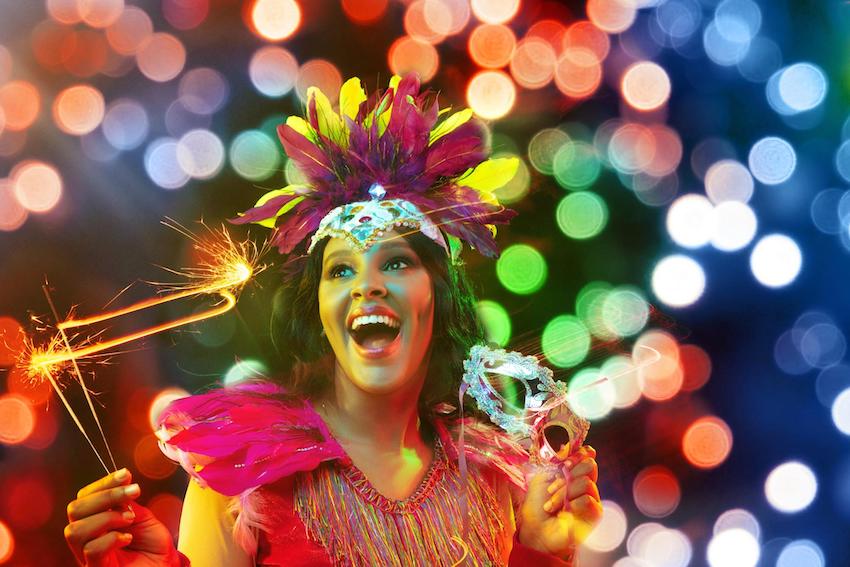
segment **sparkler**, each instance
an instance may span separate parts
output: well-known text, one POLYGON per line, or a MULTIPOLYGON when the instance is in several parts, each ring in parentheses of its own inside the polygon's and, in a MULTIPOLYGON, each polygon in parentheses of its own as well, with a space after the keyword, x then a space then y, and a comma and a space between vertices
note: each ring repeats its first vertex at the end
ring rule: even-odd
MULTIPOLYGON (((43 379, 48 381, 97 456, 107 473, 109 469, 61 389, 56 376, 69 368, 82 388, 90 411, 96 423, 112 464, 113 470, 117 468, 78 362, 97 356, 103 356, 117 347, 136 340, 224 314, 235 306, 238 293, 252 277, 266 267, 258 262, 268 249, 267 243, 260 247, 248 241, 235 243, 223 226, 218 232, 207 228, 211 238, 206 242, 181 225, 168 219, 164 224, 190 239, 195 250, 205 259, 197 267, 180 270, 163 268, 186 279, 183 283, 157 284, 163 295, 138 302, 129 306, 83 318, 69 318, 56 324, 58 331, 44 347, 36 347, 30 339, 25 340, 27 346, 19 364, 31 380, 43 379), (209 309, 108 340, 98 340, 100 332, 73 345, 78 335, 68 337, 68 329, 81 329, 178 300, 204 295, 218 296, 220 300, 209 309)), ((55 320, 60 320, 46 284, 43 289, 55 320)))

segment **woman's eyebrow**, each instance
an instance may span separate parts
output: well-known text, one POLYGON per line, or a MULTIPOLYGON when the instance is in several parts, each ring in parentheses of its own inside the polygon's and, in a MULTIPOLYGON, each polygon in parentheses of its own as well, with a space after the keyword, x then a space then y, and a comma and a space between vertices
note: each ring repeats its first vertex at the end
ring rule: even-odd
POLYGON ((338 250, 327 255, 324 259, 324 263, 326 264, 332 260, 337 257, 348 257, 352 254, 346 250, 338 250))
POLYGON ((406 252, 412 252, 410 245, 405 242, 391 241, 386 242, 381 244, 380 251, 389 253, 401 251, 406 252))

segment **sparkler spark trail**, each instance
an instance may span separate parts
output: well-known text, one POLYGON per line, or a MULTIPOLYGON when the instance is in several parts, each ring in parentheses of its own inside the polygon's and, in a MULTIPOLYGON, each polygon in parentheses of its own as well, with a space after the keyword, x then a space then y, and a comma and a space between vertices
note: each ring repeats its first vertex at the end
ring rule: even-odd
POLYGON ((43 379, 49 382, 108 474, 109 469, 61 389, 56 377, 70 366, 82 388, 90 410, 99 430, 114 470, 117 469, 113 456, 81 371, 78 362, 113 349, 126 343, 222 314, 235 307, 237 294, 252 277, 264 269, 258 262, 268 249, 268 243, 259 248, 251 242, 234 242, 224 228, 218 231, 207 229, 212 238, 206 242, 181 225, 169 220, 165 224, 190 239, 195 249, 204 259, 198 267, 179 270, 165 269, 172 273, 186 278, 187 282, 178 284, 157 284, 164 295, 135 303, 129 306, 83 318, 70 318, 60 322, 47 285, 42 286, 57 325, 58 333, 43 347, 36 347, 29 338, 20 365, 31 380, 43 379), (202 295, 220 296, 221 300, 207 310, 108 340, 94 340, 100 333, 93 334, 83 341, 73 344, 66 331, 70 329, 82 328, 181 299, 202 295))
MULTIPOLYGON (((76 359, 73 355, 73 350, 67 335, 61 327, 59 332, 63 342, 68 352, 72 353, 70 359, 76 376, 79 381, 90 409, 91 413, 94 418, 107 451, 114 470, 117 470, 117 466, 107 440, 97 413, 94 407, 87 387, 82 374, 77 363, 76 359)), ((51 373, 44 372, 68 411, 94 451, 107 473, 110 473, 105 462, 97 450, 68 402, 59 389, 51 373)), ((55 319, 58 320, 58 314, 49 292, 49 286, 45 283, 42 287, 51 310, 55 319)))
POLYGON ((141 301, 129 306, 84 318, 73 318, 60 322, 56 327, 61 331, 88 326, 185 298, 203 295, 219 295, 223 300, 208 310, 112 339, 95 342, 85 347, 76 348, 66 345, 66 350, 51 349, 41 352, 34 352, 30 361, 30 374, 37 374, 40 370, 109 350, 126 343, 172 329, 220 315, 232 309, 236 303, 236 293, 255 275, 266 267, 257 263, 268 247, 259 248, 249 242, 234 242, 226 230, 208 231, 215 237, 206 243, 179 224, 166 224, 191 239, 196 250, 208 259, 202 262, 199 267, 185 269, 181 271, 165 268, 170 272, 186 278, 188 282, 177 284, 155 284, 170 292, 162 296, 141 301))

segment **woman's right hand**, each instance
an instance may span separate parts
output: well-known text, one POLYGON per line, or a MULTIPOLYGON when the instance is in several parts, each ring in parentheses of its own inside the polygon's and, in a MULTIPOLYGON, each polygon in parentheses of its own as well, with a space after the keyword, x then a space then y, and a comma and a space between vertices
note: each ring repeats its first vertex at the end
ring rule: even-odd
POLYGON ((89 567, 114 567, 121 566, 144 567, 176 567, 182 565, 169 531, 148 509, 134 502, 140 496, 140 486, 132 483, 131 473, 125 468, 114 473, 110 474, 81 489, 67 508, 69 522, 64 531, 65 539, 80 564, 89 567))

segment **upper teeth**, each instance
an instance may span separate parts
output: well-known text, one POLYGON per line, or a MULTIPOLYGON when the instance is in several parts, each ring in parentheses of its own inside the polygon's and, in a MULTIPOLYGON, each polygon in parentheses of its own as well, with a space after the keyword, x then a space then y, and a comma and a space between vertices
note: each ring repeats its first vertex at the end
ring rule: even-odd
POLYGON ((400 326, 400 322, 396 319, 394 317, 382 315, 371 315, 367 316, 359 316, 354 319, 351 326, 352 330, 357 330, 360 326, 368 324, 378 324, 378 323, 386 325, 392 328, 397 328, 400 326))

